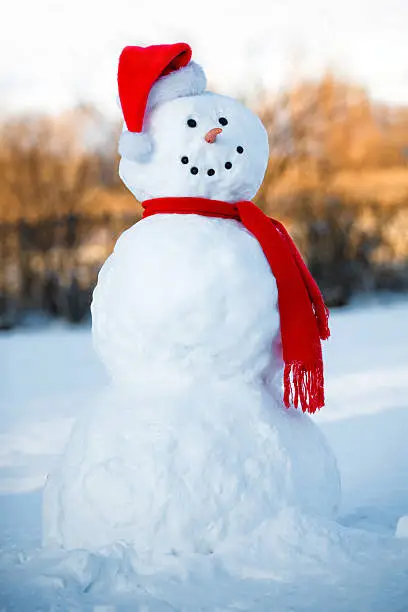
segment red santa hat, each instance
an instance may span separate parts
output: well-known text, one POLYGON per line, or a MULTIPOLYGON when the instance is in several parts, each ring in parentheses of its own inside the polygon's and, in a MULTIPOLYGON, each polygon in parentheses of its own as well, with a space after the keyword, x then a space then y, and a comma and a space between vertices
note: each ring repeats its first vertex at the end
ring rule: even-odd
POLYGON ((176 44, 156 45, 147 47, 129 46, 124 48, 119 58, 118 75, 119 97, 126 127, 121 136, 119 144, 119 152, 121 156, 132 161, 144 161, 150 153, 153 145, 150 135, 143 130, 144 121, 147 113, 160 103, 174 98, 198 94, 205 90, 206 84, 206 77, 201 67, 191 61, 192 51, 189 45, 185 43, 174 43, 176 44))

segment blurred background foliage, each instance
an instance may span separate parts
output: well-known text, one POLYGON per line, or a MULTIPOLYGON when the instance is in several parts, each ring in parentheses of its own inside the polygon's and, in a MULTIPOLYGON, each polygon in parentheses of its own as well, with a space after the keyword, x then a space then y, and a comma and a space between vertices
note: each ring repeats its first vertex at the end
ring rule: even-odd
MULTIPOLYGON (((381 290, 408 291, 408 108, 375 103, 361 87, 340 80, 328 72, 319 81, 303 82, 277 95, 261 91, 254 105, 269 133, 271 151, 267 174, 255 201, 265 212, 284 221, 290 230, 331 306, 345 305, 355 293, 381 290)), ((58 116, 29 116, 3 120, 0 126, 0 328, 9 329, 23 322, 32 314, 61 317, 76 324, 89 316, 89 304, 99 268, 110 252, 119 234, 141 217, 141 207, 121 183, 117 171, 118 160, 116 150, 120 127, 89 106, 80 106, 58 116)))

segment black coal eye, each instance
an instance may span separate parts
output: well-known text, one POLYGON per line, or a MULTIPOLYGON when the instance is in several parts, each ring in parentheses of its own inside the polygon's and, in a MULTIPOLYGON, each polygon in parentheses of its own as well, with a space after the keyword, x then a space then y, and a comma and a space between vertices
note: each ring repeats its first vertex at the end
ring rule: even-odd
POLYGON ((190 172, 194 175, 198 174, 198 168, 194 166, 192 168, 191 166, 190 172))
POLYGON ((192 119, 188 119, 187 121, 187 125, 192 128, 196 127, 197 125, 197 124, 196 120, 192 119))
POLYGON ((225 168, 229 170, 230 169, 232 168, 232 163, 228 161, 228 162, 225 163, 225 168))
POLYGON ((220 117, 219 119, 219 123, 223 126, 226 126, 228 124, 228 120, 224 117, 220 117))
POLYGON ((181 161, 183 164, 187 164, 189 161, 188 157, 187 156, 183 156, 181 159, 181 161))
POLYGON ((239 154, 242 154, 244 150, 242 146, 238 146, 236 149, 239 154))

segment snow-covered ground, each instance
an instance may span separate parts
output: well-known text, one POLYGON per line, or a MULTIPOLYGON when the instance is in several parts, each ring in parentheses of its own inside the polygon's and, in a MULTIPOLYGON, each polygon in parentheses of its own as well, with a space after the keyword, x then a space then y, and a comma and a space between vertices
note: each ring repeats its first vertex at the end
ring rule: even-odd
MULTIPOLYGON (((94 610, 105 611, 218 610, 293 611, 402 612, 408 610, 408 539, 394 537, 399 517, 408 514, 408 299, 376 300, 332 313, 332 338, 325 346, 327 389, 327 406, 315 417, 336 453, 342 478, 343 500, 338 523, 314 523, 313 517, 306 518, 289 511, 283 515, 271 537, 276 541, 276 554, 269 561, 269 571, 256 576, 245 574, 245 559, 252 553, 248 549, 230 559, 227 551, 223 559, 197 555, 183 561, 169 560, 168 571, 146 576, 137 573, 131 551, 123 544, 97 555, 85 551, 40 553, 41 492, 47 472, 51 470, 64 445, 75 417, 87 409, 91 398, 108 380, 94 353, 89 328, 70 328, 60 325, 16 331, 0 335, 0 610, 94 610), (242 567, 241 578, 237 579, 237 567, 242 567), (229 567, 234 567, 235 578, 230 575, 229 567)), ((408 535, 407 521, 402 520, 397 535, 408 535)))

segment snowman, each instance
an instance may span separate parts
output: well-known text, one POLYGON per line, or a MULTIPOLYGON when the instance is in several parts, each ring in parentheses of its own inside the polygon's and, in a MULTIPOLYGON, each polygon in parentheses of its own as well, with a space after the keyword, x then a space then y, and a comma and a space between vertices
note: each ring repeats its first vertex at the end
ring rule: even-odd
POLYGON ((313 516, 333 517, 339 504, 339 479, 335 459, 322 434, 309 415, 324 405, 321 340, 328 336, 327 311, 317 287, 282 224, 265 216, 251 201, 263 180, 268 160, 268 136, 259 118, 236 100, 207 91, 203 69, 191 60, 191 48, 185 43, 146 47, 126 47, 120 56, 118 74, 119 96, 125 124, 119 143, 121 179, 144 207, 144 218, 120 236, 114 250, 101 269, 92 302, 93 339, 95 347, 110 375, 111 382, 77 423, 58 467, 48 478, 44 494, 43 545, 97 550, 120 541, 132 546, 141 562, 157 568, 168 555, 209 554, 238 540, 254 547, 253 536, 263 525, 264 543, 276 517, 287 507, 313 516))

